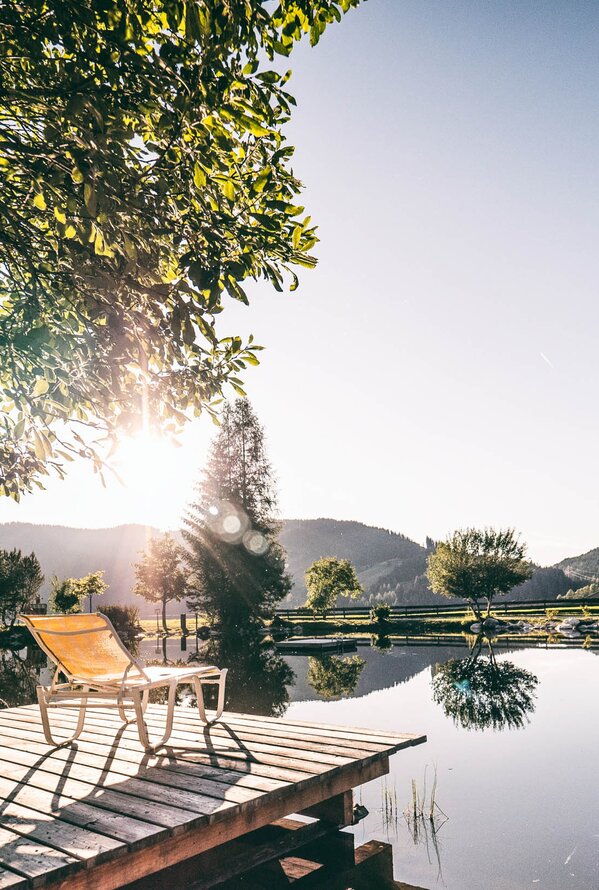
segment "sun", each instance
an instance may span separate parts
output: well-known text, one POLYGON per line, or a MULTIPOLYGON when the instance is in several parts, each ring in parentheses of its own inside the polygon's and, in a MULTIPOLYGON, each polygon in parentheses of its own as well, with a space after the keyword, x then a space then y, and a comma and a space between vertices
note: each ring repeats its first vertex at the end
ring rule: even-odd
POLYGON ((123 438, 113 456, 111 462, 122 486, 122 495, 132 508, 148 525, 168 526, 178 511, 183 491, 186 487, 181 464, 181 450, 169 439, 146 433, 141 433, 134 436, 123 438))
POLYGON ((146 486, 165 474, 172 467, 179 449, 168 439, 147 433, 141 433, 134 436, 124 438, 119 444, 112 461, 115 469, 125 486, 132 489, 146 486))

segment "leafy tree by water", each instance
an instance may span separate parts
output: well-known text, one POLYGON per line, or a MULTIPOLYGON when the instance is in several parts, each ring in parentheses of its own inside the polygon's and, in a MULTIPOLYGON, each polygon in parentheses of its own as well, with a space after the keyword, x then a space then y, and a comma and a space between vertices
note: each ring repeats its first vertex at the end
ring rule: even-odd
POLYGON ((75 584, 75 579, 70 578, 60 579, 55 575, 52 579, 49 600, 49 608, 51 612, 63 614, 81 612, 81 598, 75 584))
POLYGON ((432 683, 434 700, 443 707, 444 713, 462 728, 481 730, 492 729, 519 728, 523 726, 528 714, 534 712, 535 692, 539 679, 533 674, 509 661, 497 661, 490 643, 487 655, 482 655, 480 637, 470 656, 465 659, 453 659, 437 667, 432 683))
POLYGON ((264 277, 277 291, 298 286, 294 266, 314 267, 315 230, 297 199, 301 186, 290 167, 293 150, 282 134, 295 100, 287 91, 288 75, 268 66, 275 53, 286 56, 305 32, 315 44, 326 27, 360 0, 286 0, 274 5, 245 0, 164 0, 97 2, 86 0, 31 0, 0 4, 0 231, 0 313, 2 317, 0 404, 4 419, 0 434, 0 492, 18 498, 52 468, 62 474, 72 455, 88 456, 101 468, 97 438, 138 430, 145 416, 167 432, 179 427, 190 413, 203 411, 227 382, 240 388, 239 373, 257 362, 255 345, 236 336, 221 338, 214 324, 228 297, 247 303, 246 284, 264 277))
POLYGON ((107 591, 109 586, 104 580, 104 570, 89 573, 89 574, 77 580, 76 582, 82 602, 87 598, 89 611, 91 612, 93 608, 93 598, 103 595, 107 591))
POLYGON ((246 628, 251 624, 272 617, 276 605, 290 590, 291 582, 285 568, 285 552, 277 540, 281 525, 275 517, 277 499, 274 476, 266 454, 263 430, 248 400, 239 399, 225 407, 221 428, 213 444, 196 503, 190 506, 183 535, 188 547, 187 560, 191 573, 191 593, 187 603, 192 610, 203 610, 226 630, 233 627, 246 628))
POLYGON ((16 548, 12 550, 0 550, 0 625, 12 629, 20 612, 25 612, 39 601, 39 591, 44 579, 39 562, 35 554, 24 555, 16 548))
POLYGON ((344 657, 324 655, 317 657, 310 656, 308 660, 307 680, 316 693, 327 699, 340 698, 350 696, 354 693, 365 664, 365 660, 358 656, 344 657))
POLYGON ((349 560, 328 556, 315 561, 305 572, 305 581, 307 592, 307 598, 306 605, 315 612, 325 612, 333 608, 338 596, 342 596, 356 599, 363 593, 363 589, 358 579, 354 568, 349 560))
POLYGON ((507 593, 516 586, 531 577, 533 570, 531 564, 525 560, 526 546, 521 543, 513 530, 475 529, 456 530, 445 542, 438 544, 434 553, 428 558, 427 575, 432 591, 448 597, 464 598, 468 601, 479 620, 483 619, 480 600, 485 600, 487 604, 486 616, 490 614, 492 602, 496 596, 507 593))
POLYGON ((52 581, 49 603, 51 611, 64 614, 81 612, 86 598, 88 598, 90 610, 92 605, 93 595, 98 596, 104 594, 108 588, 108 584, 104 580, 104 571, 100 570, 79 578, 68 578, 61 580, 55 576, 52 581))
POLYGON ((168 633, 166 611, 168 602, 181 600, 188 592, 188 574, 184 567, 182 549, 169 533, 150 540, 147 550, 143 553, 139 562, 135 566, 136 582, 134 593, 153 603, 160 603, 162 613, 162 624, 164 635, 168 633))

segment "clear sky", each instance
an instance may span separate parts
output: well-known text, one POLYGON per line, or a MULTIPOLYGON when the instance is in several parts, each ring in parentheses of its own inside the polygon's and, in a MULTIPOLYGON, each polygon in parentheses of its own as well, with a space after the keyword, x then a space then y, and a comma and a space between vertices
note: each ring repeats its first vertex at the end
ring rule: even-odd
MULTIPOLYGON (((304 273, 299 291, 285 296, 257 289, 250 308, 231 303, 221 317, 221 333, 251 333, 267 347, 261 367, 247 371, 247 390, 266 430, 270 456, 278 474, 282 516, 350 518, 400 531, 421 542, 466 525, 514 525, 522 534, 534 559, 545 564, 599 545, 598 415, 599 163, 599 4, 582 2, 414 0, 370 0, 326 32, 316 50, 304 44, 293 54, 291 88, 300 103, 288 135, 297 148, 294 170, 306 184, 305 204, 319 225, 318 270, 304 273)), ((166 447, 141 453, 131 446, 122 461, 128 488, 112 483, 105 492, 87 469, 75 467, 68 482, 50 484, 47 492, 25 497, 20 505, 0 502, 0 519, 98 526, 138 520, 176 528, 215 429, 207 419, 192 426, 174 458, 166 447)))

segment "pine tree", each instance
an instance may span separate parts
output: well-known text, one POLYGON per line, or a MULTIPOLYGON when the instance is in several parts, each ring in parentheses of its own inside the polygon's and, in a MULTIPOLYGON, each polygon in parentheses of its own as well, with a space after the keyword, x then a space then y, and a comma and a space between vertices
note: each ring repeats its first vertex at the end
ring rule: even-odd
POLYGON ((290 591, 291 581, 285 570, 285 552, 276 539, 281 527, 275 518, 276 494, 272 470, 265 453, 263 430, 248 400, 243 398, 225 407, 220 431, 213 444, 203 479, 197 489, 197 501, 189 507, 183 534, 188 546, 187 560, 192 574, 193 594, 188 600, 189 608, 206 611, 211 619, 226 628, 246 628, 262 619, 272 617, 275 605, 290 591))

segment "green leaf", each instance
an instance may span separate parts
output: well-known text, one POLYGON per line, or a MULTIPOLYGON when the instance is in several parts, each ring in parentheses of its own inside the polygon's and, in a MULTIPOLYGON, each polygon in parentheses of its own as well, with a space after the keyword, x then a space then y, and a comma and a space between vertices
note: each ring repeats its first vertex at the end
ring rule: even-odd
POLYGON ((207 181, 206 174, 198 163, 195 163, 194 168, 193 179, 195 184, 197 188, 202 188, 205 186, 207 181))
POLYGON ((257 177, 254 181, 252 188, 255 192, 259 193, 263 191, 271 175, 272 169, 270 166, 262 171, 257 177))
POLYGON ((33 389, 32 394, 34 398, 41 396, 48 392, 49 386, 48 381, 43 377, 39 377, 36 382, 33 389))

